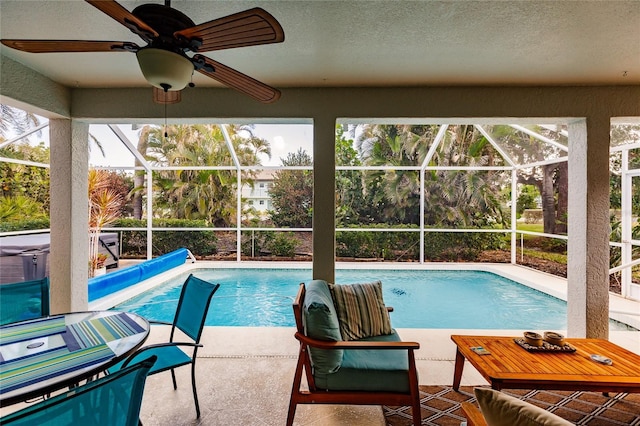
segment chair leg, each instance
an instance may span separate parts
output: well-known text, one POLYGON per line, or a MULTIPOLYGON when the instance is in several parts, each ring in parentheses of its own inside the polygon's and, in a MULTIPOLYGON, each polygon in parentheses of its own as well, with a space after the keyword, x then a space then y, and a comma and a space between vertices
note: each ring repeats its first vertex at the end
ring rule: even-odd
POLYGON ((303 348, 301 347, 296 368, 293 381, 291 393, 287 419, 286 426, 292 426, 297 406, 297 396, 300 391, 302 377, 304 366, 304 359, 303 348))
POLYGON ((292 395, 289 406, 287 419, 286 426, 292 426, 294 418, 295 418, 295 414, 297 406, 297 401, 294 401, 293 395, 292 395))
POLYGON ((414 426, 420 426, 422 421, 421 414, 421 410, 419 400, 418 403, 414 403, 412 406, 412 414, 413 422, 414 426))
POLYGON ((177 390, 177 384, 174 369, 171 369, 171 373, 172 379, 174 390, 177 390))
POLYGON ((198 398, 197 393, 196 385, 195 368, 195 358, 193 363, 192 361, 192 368, 191 370, 193 395, 196 409, 197 417, 198 418, 200 418, 200 411, 198 398))
POLYGON ((418 377, 416 368, 415 363, 415 356, 413 350, 409 350, 408 356, 409 366, 409 385, 411 390, 412 408, 412 414, 413 422, 414 426, 420 426, 422 423, 421 415, 420 398, 420 394, 418 382, 418 377))

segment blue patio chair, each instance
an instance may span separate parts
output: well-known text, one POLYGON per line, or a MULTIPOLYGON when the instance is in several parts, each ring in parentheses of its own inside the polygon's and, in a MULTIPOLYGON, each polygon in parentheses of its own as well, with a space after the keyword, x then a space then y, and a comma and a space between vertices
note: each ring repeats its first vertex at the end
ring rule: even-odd
POLYGON ((0 285, 0 325, 3 325, 14 322, 48 316, 50 312, 49 299, 49 277, 41 279, 23 282, 9 283, 0 285))
POLYGON ((130 364, 150 355, 156 355, 159 359, 149 373, 151 375, 169 370, 171 370, 174 390, 177 386, 174 369, 186 365, 191 365, 191 374, 193 395, 198 419, 200 415, 200 411, 196 387, 195 371, 197 351, 202 345, 200 340, 209 306, 213 295, 220 285, 207 282, 190 274, 182 288, 173 323, 149 321, 153 324, 163 324, 172 326, 168 343, 155 344, 144 347, 139 350, 122 363, 109 369, 109 373, 115 372, 120 366, 125 367, 130 364), (174 337, 176 329, 180 330, 194 342, 175 342, 174 337), (190 356, 180 347, 189 347, 193 348, 190 356))
POLYGON ((156 357, 152 356, 147 359, 89 383, 0 418, 0 424, 7 426, 63 426, 68 425, 99 426, 108 425, 131 426, 138 425, 140 410, 146 378, 150 369, 156 361, 156 357))

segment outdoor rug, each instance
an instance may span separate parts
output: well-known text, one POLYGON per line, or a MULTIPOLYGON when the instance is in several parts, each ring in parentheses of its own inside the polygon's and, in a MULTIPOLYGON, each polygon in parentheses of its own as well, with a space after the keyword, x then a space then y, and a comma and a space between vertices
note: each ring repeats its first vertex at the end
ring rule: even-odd
MULTIPOLYGON (((603 426, 623 425, 628 426, 640 426, 640 394, 611 393, 608 398, 601 393, 589 392, 555 391, 523 390, 504 390, 503 392, 544 408, 578 425, 603 426)), ((460 387, 460 392, 454 392, 450 386, 420 386, 422 425, 455 426, 460 426, 461 421, 465 419, 459 403, 466 401, 472 402, 477 406, 473 391, 473 387, 465 386, 460 387)), ((412 424, 411 417, 411 408, 407 406, 396 407, 382 406, 388 426, 407 426, 412 424)))

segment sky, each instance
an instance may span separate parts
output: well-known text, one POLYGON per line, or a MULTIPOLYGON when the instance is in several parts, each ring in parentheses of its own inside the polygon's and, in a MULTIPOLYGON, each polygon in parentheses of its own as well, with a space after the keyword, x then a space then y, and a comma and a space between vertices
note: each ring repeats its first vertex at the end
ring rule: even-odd
MULTIPOLYGON (((256 124, 254 130, 254 135, 267 140, 271 144, 272 156, 270 161, 266 156, 262 158, 262 164, 272 166, 281 165, 281 158, 285 158, 289 152, 296 152, 300 147, 312 156, 313 144, 313 126, 309 124, 256 124)), ((105 149, 106 158, 97 148, 91 149, 90 156, 90 165, 95 166, 133 166, 134 162, 133 157, 121 142, 106 125, 92 125, 89 132, 100 141, 105 149)), ((133 144, 137 145, 139 130, 132 130, 130 125, 120 125, 121 130, 133 144)))
MULTIPOLYGON (((254 134, 259 137, 265 139, 270 143, 272 154, 271 159, 265 156, 261 158, 263 165, 274 166, 282 165, 281 159, 301 148, 313 157, 313 124, 256 124, 254 128, 254 134)), ((120 140, 107 125, 91 125, 89 131, 101 144, 105 152, 104 156, 94 144, 90 142, 90 165, 96 167, 132 167, 134 163, 134 157, 120 140)), ((133 129, 131 124, 122 124, 118 127, 134 146, 138 144, 139 130, 142 126, 133 129)), ((38 143, 43 140, 48 147, 49 141, 48 129, 44 128, 39 135, 35 134, 30 137, 31 143, 38 143)), ((46 122, 45 118, 40 117, 41 122, 46 122)))

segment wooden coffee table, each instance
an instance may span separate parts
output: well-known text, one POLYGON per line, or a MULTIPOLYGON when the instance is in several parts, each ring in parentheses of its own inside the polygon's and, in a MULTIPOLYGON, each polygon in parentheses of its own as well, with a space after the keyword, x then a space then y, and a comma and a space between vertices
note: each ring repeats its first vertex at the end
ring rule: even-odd
POLYGON ((640 393, 640 355, 633 353, 604 339, 588 339, 570 338, 565 341, 576 348, 576 352, 530 352, 514 342, 514 337, 452 335, 451 338, 457 346, 453 384, 454 391, 459 389, 465 359, 469 361, 491 385, 492 389, 535 389, 640 393), (591 359, 591 354, 598 354, 610 358, 613 362, 612 366, 601 364, 591 359), (491 354, 481 356, 469 348, 480 346, 486 348, 491 354))

